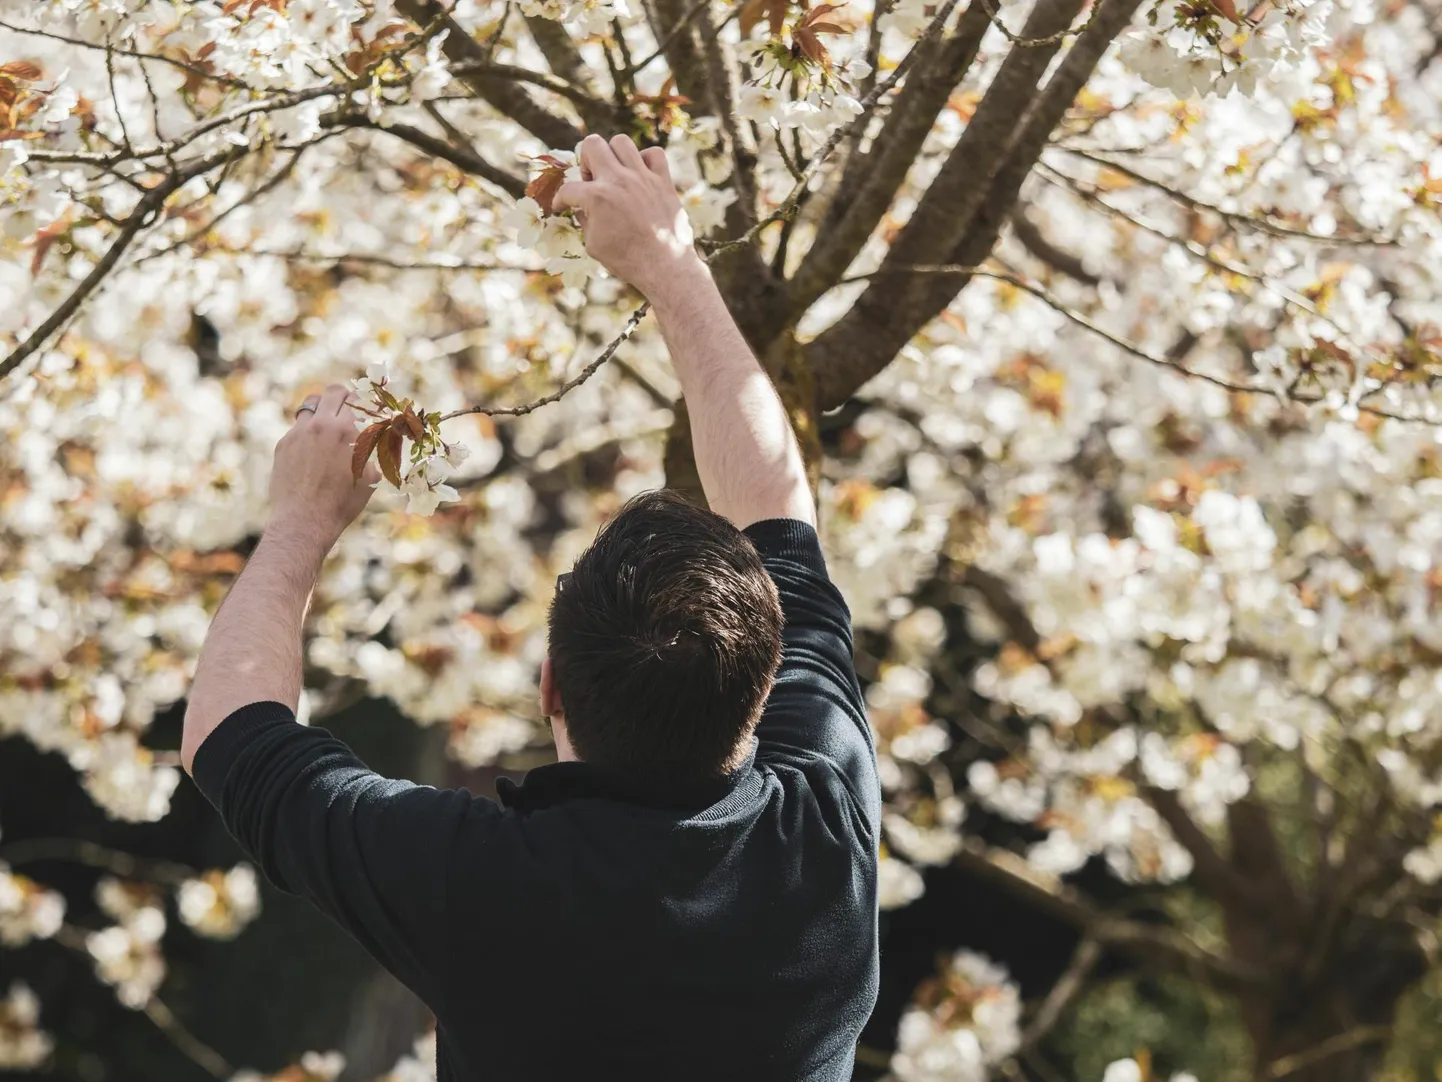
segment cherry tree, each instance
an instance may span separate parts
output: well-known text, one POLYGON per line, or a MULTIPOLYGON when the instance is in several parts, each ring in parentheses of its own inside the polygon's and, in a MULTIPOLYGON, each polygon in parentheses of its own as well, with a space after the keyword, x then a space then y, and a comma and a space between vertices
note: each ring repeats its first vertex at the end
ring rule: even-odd
MULTIPOLYGON (((1442 11, 1370 0, 998 0, 825 3, 692 0, 0 0, 0 732, 65 757, 94 801, 119 820, 161 820, 180 781, 176 752, 146 743, 155 714, 183 696, 209 620, 263 523, 270 451, 305 392, 333 379, 355 382, 358 468, 374 454, 387 492, 336 547, 312 608, 303 722, 365 694, 389 698, 419 726, 441 726, 457 763, 518 763, 545 744, 534 703, 551 584, 624 497, 662 482, 700 496, 685 412, 642 299, 587 260, 577 227, 550 205, 587 131, 662 145, 729 307, 787 403, 821 498, 824 543, 855 617, 886 794, 882 906, 915 902, 930 866, 951 865, 1075 929, 1081 946, 1050 994, 1028 1004, 997 960, 962 951, 922 986, 902 1020, 890 1069, 903 1082, 1036 1072, 1038 1050, 1108 955, 1198 983, 1238 1005, 1261 1078, 1360 1079, 1387 1047, 1398 1001, 1430 967, 1442 886, 1441 638, 1430 609, 1442 581, 1442 402, 1434 390, 1442 332, 1442 11), (1081 892, 1075 875, 1097 865, 1161 906, 1152 920, 1081 892)), ((139 862, 78 846, 72 855, 111 871, 96 890, 104 926, 70 924, 63 896, 23 872, 45 846, 0 840, 0 945, 53 937, 220 1078, 232 1068, 177 1024, 164 1000, 166 922, 233 938, 259 910, 254 872, 139 862)), ((17 983, 0 989, 0 1067, 49 1056, 43 1004, 17 983)), ((319 1055, 305 1078, 340 1069, 319 1055)), ((1147 1076, 1132 1059, 1107 1073, 1147 1076)))

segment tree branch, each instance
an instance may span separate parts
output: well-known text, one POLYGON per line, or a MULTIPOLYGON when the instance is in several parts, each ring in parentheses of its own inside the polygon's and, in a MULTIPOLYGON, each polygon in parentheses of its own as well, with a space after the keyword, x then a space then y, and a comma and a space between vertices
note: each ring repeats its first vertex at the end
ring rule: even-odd
POLYGON ((43 37, 86 49, 111 52, 115 55, 129 57, 140 61, 149 60, 166 64, 200 78, 241 89, 252 90, 250 85, 237 78, 212 72, 200 67, 162 54, 119 48, 103 45, 51 31, 19 26, 0 19, 0 28, 19 34, 43 37))
POLYGON ((890 205, 953 90, 971 68, 990 21, 981 3, 970 3, 949 38, 920 43, 911 50, 919 56, 915 74, 907 78, 882 127, 869 148, 849 159, 816 233, 816 238, 794 275, 789 287, 797 310, 804 310, 824 293, 855 259, 890 205))
POLYGON ((646 68, 658 58, 667 55, 667 51, 674 43, 677 37, 685 32, 694 20, 704 11, 708 10, 712 0, 695 0, 685 14, 663 35, 658 35, 658 43, 655 50, 642 59, 634 63, 629 73, 633 81, 635 75, 646 68))
POLYGON ((1121 174, 1142 185, 1152 188, 1188 209, 1216 215, 1230 225, 1248 228, 1280 238, 1292 238, 1333 245, 1386 247, 1398 244, 1395 238, 1371 236, 1330 236, 1318 234, 1250 214, 1228 211, 1214 204, 1208 203, 1112 159, 1083 149, 1056 143, 1056 149, 1076 156, 1121 174))
MULTIPOLYGON (((1252 384, 1238 383, 1188 367, 1183 362, 1187 349, 1195 341, 1187 335, 1164 355, 1154 354, 1104 328, 1082 313, 1066 305, 1042 286, 1012 273, 975 266, 951 265, 923 266, 901 266, 845 277, 836 285, 842 285, 896 275, 925 274, 966 278, 979 277, 1003 281, 1039 299, 1065 318, 1130 355, 1159 367, 1168 368, 1185 377, 1199 380, 1233 393, 1272 397, 1281 402, 1307 406, 1324 402, 1324 395, 1296 391, 1284 391, 1252 384)), ((1359 411, 1400 422, 1442 426, 1442 421, 1424 416, 1399 413, 1359 401, 1356 406, 1359 411)))
MULTIPOLYGON (((929 261, 940 248, 943 262, 972 267, 985 260, 1047 140, 1117 34, 1129 23, 1141 0, 1098 0, 1099 8, 1038 95, 1029 95, 1057 47, 1012 48, 980 108, 882 265, 929 261), (1029 104, 1023 109, 1007 97, 1017 94, 1029 104), (988 181, 977 184, 977 170, 984 170, 988 181)), ((821 408, 833 408, 884 367, 910 338, 949 304, 965 281, 956 286, 944 282, 899 298, 869 286, 850 311, 813 342, 811 348, 821 408)), ((1045 0, 1034 8, 1025 31, 1040 38, 1064 26, 1076 9, 1073 0, 1045 0)))
POLYGON ((12 372, 27 358, 42 348, 52 333, 65 324, 116 265, 136 235, 157 216, 167 199, 192 179, 250 153, 248 147, 229 146, 224 150, 168 176, 139 201, 100 260, 42 324, 14 349, 0 364, 0 380, 12 372))
POLYGON ((649 308, 649 302, 643 302, 631 315, 616 338, 607 346, 603 352, 574 377, 563 384, 554 392, 527 404, 511 407, 489 407, 473 406, 454 411, 441 417, 443 421, 470 414, 481 414, 489 416, 521 416, 559 400, 572 390, 590 379, 605 363, 611 359, 619 348, 638 328, 649 308))
MULTIPOLYGON (((569 149, 580 143, 584 133, 568 120, 552 113, 518 86, 512 77, 504 77, 479 69, 462 77, 479 96, 551 148, 569 149)), ((397 0, 396 7, 403 16, 420 26, 428 26, 437 23, 448 32, 442 50, 453 65, 468 63, 490 64, 485 46, 471 38, 436 0, 397 0)))
MULTIPOLYGON (((453 75, 463 78, 470 76, 484 76, 530 84, 565 98, 574 103, 586 124, 603 128, 613 123, 615 118, 612 106, 592 93, 585 87, 548 72, 542 72, 520 66, 491 61, 473 60, 456 64, 451 69, 453 75)), ((554 26, 548 19, 539 20, 554 26)))
POLYGON ((1167 825, 1174 837, 1193 858, 1193 880, 1203 892, 1232 914, 1244 914, 1253 909, 1258 901, 1250 883, 1215 847, 1207 836, 1182 806, 1177 793, 1144 784, 1139 791, 1167 825))
POLYGON ((1023 1032, 1017 1055, 1022 1056, 1035 1047, 1052 1031, 1063 1014, 1084 990, 1086 981, 1102 956, 1101 944, 1094 938, 1086 937, 1079 944, 1067 969, 1050 990, 1031 1021, 1023 1032))
POLYGON ((1356 1027, 1327 1039, 1312 1047, 1301 1052, 1280 1058, 1267 1065, 1264 1075, 1267 1079, 1281 1079, 1304 1069, 1342 1052, 1351 1051, 1373 1043, 1382 1044, 1390 1040, 1392 1033, 1391 1027, 1379 1025, 1367 1025, 1356 1027))
POLYGON ((232 1077, 233 1069, 225 1058, 190 1032, 179 1020, 165 1003, 152 995, 146 1002, 143 1012, 147 1017, 172 1043, 176 1048, 198 1066, 217 1079, 226 1079, 232 1077))
POLYGON ((757 182, 755 172, 757 160, 757 148, 749 125, 739 122, 736 115, 739 96, 740 77, 735 57, 730 49, 722 47, 718 29, 708 3, 700 9, 696 23, 707 71, 707 82, 714 114, 719 117, 733 165, 732 185, 736 190, 738 198, 733 205, 740 209, 739 223, 751 224, 756 218, 757 182))
POLYGON ((1003 579, 971 563, 966 566, 961 576, 961 584, 977 592, 1004 626, 1012 639, 1034 655, 1042 640, 1023 604, 1017 599, 1003 579))
POLYGON ((849 123, 838 127, 816 151, 794 187, 778 208, 742 235, 729 240, 713 242, 702 241, 699 246, 712 261, 721 255, 750 245, 766 227, 793 215, 806 192, 809 182, 829 159, 836 148, 867 123, 880 102, 899 82, 925 52, 924 46, 939 35, 958 0, 946 0, 921 38, 898 64, 885 81, 876 86, 860 103, 860 111, 849 123))
POLYGON ((1170 971, 1187 973, 1225 991, 1236 991, 1267 982, 1266 972, 1229 957, 1216 955, 1174 929, 1164 926, 1146 924, 1107 914, 1070 887, 1043 878, 1014 853, 990 848, 976 838, 966 838, 955 861, 960 868, 1001 888, 1017 900, 1062 921, 1103 946, 1122 951, 1142 962, 1159 962, 1170 971))
POLYGON ((43 862, 73 863, 102 870, 124 879, 146 879, 174 887, 199 874, 195 868, 167 860, 139 857, 127 852, 108 848, 83 839, 59 837, 25 839, 0 848, 0 860, 12 866, 43 862))
POLYGON ((530 34, 552 70, 576 96, 566 95, 575 104, 584 124, 592 131, 603 130, 615 120, 614 109, 598 92, 590 69, 564 26, 554 20, 539 16, 524 16, 530 34))
POLYGON ((1019 208, 1010 219, 1011 230, 1016 239, 1029 254, 1053 269, 1085 285, 1096 287, 1102 281, 1101 277, 1087 270, 1081 256, 1065 251, 1048 239, 1038 224, 1027 215, 1023 209, 1019 208))
POLYGON ((363 113, 349 113, 329 119, 334 125, 383 132, 402 140, 429 154, 447 161, 463 171, 481 177, 518 201, 525 194, 526 181, 493 165, 468 148, 461 147, 409 125, 373 121, 363 113))

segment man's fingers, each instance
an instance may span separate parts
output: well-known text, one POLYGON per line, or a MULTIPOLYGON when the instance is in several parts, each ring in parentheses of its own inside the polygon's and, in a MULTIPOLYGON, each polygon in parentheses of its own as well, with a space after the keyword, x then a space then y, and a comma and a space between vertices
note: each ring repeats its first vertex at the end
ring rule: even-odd
POLYGON ((639 150, 630 136, 619 134, 612 137, 609 145, 619 163, 627 168, 639 170, 646 167, 639 150))
POLYGON ((302 403, 296 410, 295 419, 297 423, 302 423, 310 419, 318 407, 321 398, 320 394, 311 394, 306 396, 302 403))
POLYGON ((349 395, 348 389, 340 384, 330 384, 320 398, 316 412, 319 417, 326 418, 332 418, 340 413, 349 395))
POLYGON ((645 165, 651 172, 664 179, 670 180, 669 166, 664 149, 658 146, 653 146, 641 151, 640 155, 645 165))
POLYGON ((553 210, 558 211, 570 209, 585 212, 589 207, 591 201, 593 190, 589 181, 570 181, 563 184, 555 193, 552 204, 553 210))
POLYGON ((589 172, 594 178, 603 178, 615 174, 621 167, 607 141, 599 135, 593 134, 587 136, 579 146, 579 159, 583 172, 589 172))

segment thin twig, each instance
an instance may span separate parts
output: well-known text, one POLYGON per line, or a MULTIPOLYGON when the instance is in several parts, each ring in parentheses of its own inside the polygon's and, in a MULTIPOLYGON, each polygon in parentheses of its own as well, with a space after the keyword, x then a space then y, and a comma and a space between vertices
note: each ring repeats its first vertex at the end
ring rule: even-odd
POLYGON ((494 76, 531 84, 566 98, 580 105, 602 109, 610 109, 607 104, 568 81, 552 73, 538 71, 520 66, 489 61, 475 60, 456 64, 449 69, 452 75, 461 76, 472 74, 494 76))
POLYGON ((789 217, 795 212, 807 190, 809 183, 841 142, 863 127, 882 98, 893 89, 910 68, 925 46, 940 34, 958 0, 946 0, 925 31, 884 82, 878 84, 860 103, 860 111, 849 123, 835 129, 814 155, 790 194, 774 212, 761 220, 739 237, 730 241, 710 243, 704 242, 699 246, 707 253, 708 261, 722 254, 749 244, 768 226, 789 217))
POLYGON ((1009 29, 1001 19, 999 13, 992 0, 981 0, 982 5, 990 17, 991 21, 1009 42, 1018 47, 1041 47, 1055 44, 1064 40, 1068 37, 1080 35, 1090 28, 1103 5, 1098 0, 1094 0, 1092 12, 1082 24, 1072 27, 1039 38, 1026 38, 1018 35, 1009 29))
POLYGON ((379 266, 400 271, 418 271, 449 270, 475 272, 496 272, 511 271, 529 274, 543 273, 543 268, 532 268, 509 265, 468 261, 447 262, 437 259, 408 262, 377 254, 350 252, 330 253, 295 250, 286 251, 255 248, 235 249, 216 247, 205 249, 206 254, 220 254, 249 257, 274 257, 296 262, 339 263, 347 262, 379 266))
POLYGON ((1079 944, 1067 969, 1053 986, 1037 1009, 1034 1017, 1022 1034, 1017 1055, 1024 1055, 1039 1044, 1051 1032, 1063 1014, 1079 996, 1085 987, 1086 981, 1100 960, 1102 953, 1101 946, 1095 938, 1085 937, 1079 944))
POLYGON ((291 176, 302 154, 311 146, 337 133, 331 132, 294 149, 286 164, 268 179, 199 226, 163 248, 143 254, 136 259, 136 264, 166 256, 186 247, 213 230, 231 214, 274 190, 291 176))
POLYGON ((1216 255, 1195 241, 1176 236, 1164 229, 1140 220, 1101 197, 1098 189, 1043 162, 1038 162, 1037 174, 1073 192, 1082 198, 1139 229, 1176 246, 1197 260, 1217 270, 1253 281, 1307 314, 1327 323, 1339 333, 1345 341, 1355 344, 1353 334, 1306 298, 1262 273, 1216 255))
POLYGON ((1322 235, 1245 213, 1229 211, 1201 200, 1130 167, 1093 152, 1063 144, 1054 144, 1055 149, 1074 155, 1117 172, 1141 184, 1155 189, 1187 208, 1212 213, 1235 225, 1240 225, 1282 238, 1297 238, 1325 244, 1386 247, 1397 244, 1397 238, 1365 236, 1356 237, 1322 235))
POLYGON ((347 84, 330 83, 306 88, 276 97, 248 103, 233 110, 202 122, 178 139, 161 142, 149 147, 136 149, 133 153, 29 150, 27 155, 35 161, 103 165, 113 165, 130 159, 143 160, 148 158, 167 157, 183 149, 202 135, 245 119, 255 114, 279 111, 318 98, 330 96, 341 98, 369 83, 368 77, 363 81, 353 81, 347 84))
POLYGON ((122 110, 115 80, 115 69, 114 62, 116 53, 113 47, 107 42, 105 49, 105 62, 108 85, 110 90, 112 102, 121 131, 122 141, 127 151, 133 152, 133 146, 127 125, 122 110))
POLYGON ((78 864, 107 871, 116 876, 128 879, 148 879, 174 887, 188 879, 195 878, 199 873, 189 866, 168 860, 141 857, 82 839, 58 837, 23 839, 0 848, 0 860, 13 866, 41 862, 61 862, 78 864))
POLYGON ((481 414, 489 416, 520 416, 528 414, 541 407, 557 401, 576 387, 587 381, 615 354, 617 350, 638 328, 649 308, 649 301, 645 301, 633 312, 619 334, 605 349, 601 354, 574 377, 563 384, 554 392, 530 403, 513 407, 470 407, 451 412, 441 417, 443 421, 470 414, 481 414))
POLYGON ((190 1032, 179 1020, 165 1003, 152 995, 145 1004, 144 1013, 172 1043, 179 1051, 216 1079, 228 1079, 234 1071, 225 1058, 190 1032))
MULTIPOLYGON (((235 77, 213 73, 191 64, 160 54, 134 50, 114 49, 115 54, 141 60, 151 60, 164 63, 202 78, 247 90, 253 89, 250 85, 235 77)), ((43 37, 91 50, 108 50, 110 47, 51 31, 18 26, 0 19, 0 28, 21 34, 43 37)))
MULTIPOLYGON (((713 0, 697 0, 658 43, 656 49, 631 67, 628 73, 633 83, 636 74, 664 55, 666 51, 687 29, 690 25, 710 4, 713 0)), ((730 15, 721 25, 723 26, 730 21, 730 15)))
POLYGON ((189 166, 182 172, 170 175, 139 201, 105 253, 88 274, 42 324, 12 351, 0 364, 0 380, 5 377, 45 344, 52 332, 65 323, 114 267, 135 237, 159 212, 168 198, 195 177, 223 165, 248 152, 248 148, 231 146, 224 151, 189 166))
POLYGON ((1274 1060, 1266 1069, 1265 1078, 1280 1079, 1319 1062, 1336 1054, 1365 1046, 1369 1044, 1386 1042, 1391 1036, 1391 1028, 1380 1025, 1370 1025, 1357 1027, 1327 1039, 1306 1050, 1274 1060))
MULTIPOLYGON (((835 283, 840 286, 892 274, 931 274, 989 278, 1005 282, 1038 298, 1066 318, 1129 354, 1154 365, 1170 369, 1181 375, 1200 380, 1234 393, 1262 395, 1303 405, 1317 404, 1325 399, 1322 395, 1287 394, 1266 387, 1237 383, 1190 368, 1178 362, 1154 354, 1106 329, 1060 301, 1043 287, 1013 274, 973 266, 951 265, 901 265, 846 277, 835 283)), ((1356 403, 1357 410, 1396 421, 1442 426, 1442 421, 1419 416, 1400 414, 1364 403, 1356 403)))

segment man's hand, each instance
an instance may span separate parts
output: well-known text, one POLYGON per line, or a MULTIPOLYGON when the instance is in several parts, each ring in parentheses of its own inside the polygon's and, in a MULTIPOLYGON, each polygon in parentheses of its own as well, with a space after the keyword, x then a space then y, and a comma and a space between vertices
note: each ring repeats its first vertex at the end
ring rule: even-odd
POLYGON ((268 529, 311 539, 326 552, 369 501, 380 472, 372 463, 359 481, 352 478, 352 454, 357 431, 344 386, 330 385, 324 394, 308 396, 291 430, 277 444, 270 483, 271 522, 268 529))
POLYGON ((367 503, 379 474, 373 467, 358 481, 352 479, 353 444, 357 433, 344 386, 332 385, 322 394, 308 397, 292 429, 277 444, 270 484, 271 518, 246 566, 215 617, 201 653, 184 720, 181 754, 186 771, 192 771, 196 752, 215 728, 236 710, 256 702, 275 701, 297 711, 302 687, 301 631, 310 595, 325 557, 340 534, 367 503))
POLYGON ((641 291, 652 305, 671 354, 689 414, 696 465, 709 506, 742 528, 764 519, 791 518, 815 525, 816 512, 803 460, 782 401, 736 325, 706 266, 694 250, 693 234, 670 177, 663 150, 654 147, 640 152, 627 136, 615 136, 610 142, 591 134, 580 144, 580 180, 563 184, 553 206, 578 210, 588 252, 611 272, 641 291))
POLYGON ((705 275, 705 267, 695 251, 692 227, 678 199, 663 149, 654 146, 641 152, 627 135, 617 135, 609 142, 593 133, 579 147, 582 180, 569 182, 559 188, 553 204, 556 209, 576 209, 589 254, 615 275, 633 286, 654 302, 656 290, 681 278, 705 275))

